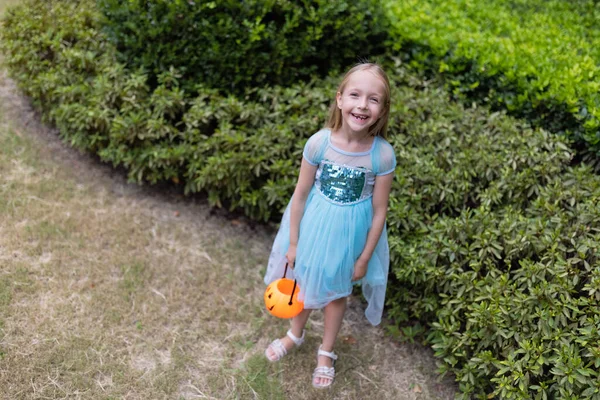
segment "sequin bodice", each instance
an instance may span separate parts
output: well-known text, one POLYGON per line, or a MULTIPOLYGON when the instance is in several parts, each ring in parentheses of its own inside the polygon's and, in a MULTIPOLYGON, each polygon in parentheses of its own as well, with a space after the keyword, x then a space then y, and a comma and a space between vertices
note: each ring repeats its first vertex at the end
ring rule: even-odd
POLYGON ((346 205, 354 204, 364 200, 372 196, 375 179, 375 174, 367 168, 355 167, 337 164, 327 160, 323 160, 319 165, 315 179, 315 185, 322 195, 335 204, 346 205))

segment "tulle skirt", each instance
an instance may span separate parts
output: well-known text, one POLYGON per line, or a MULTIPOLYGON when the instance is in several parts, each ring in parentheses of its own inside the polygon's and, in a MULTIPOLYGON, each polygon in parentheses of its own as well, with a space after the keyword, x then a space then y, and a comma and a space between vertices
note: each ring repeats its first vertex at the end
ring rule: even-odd
MULTIPOLYGON (((366 276, 361 281, 351 282, 354 264, 364 249, 368 232, 372 223, 373 211, 371 198, 352 205, 338 205, 325 198, 313 187, 307 199, 304 213, 300 226, 295 266, 294 270, 288 269, 287 278, 296 279, 300 288, 299 298, 307 309, 321 309, 330 302, 351 294, 353 284, 362 284, 362 291, 368 303, 365 314, 371 324, 376 325, 380 323, 384 304, 389 264, 389 249, 385 227, 369 262, 366 276)), ((289 243, 290 219, 290 201, 283 216, 280 227, 273 245, 264 282, 268 284, 283 277, 289 243)))

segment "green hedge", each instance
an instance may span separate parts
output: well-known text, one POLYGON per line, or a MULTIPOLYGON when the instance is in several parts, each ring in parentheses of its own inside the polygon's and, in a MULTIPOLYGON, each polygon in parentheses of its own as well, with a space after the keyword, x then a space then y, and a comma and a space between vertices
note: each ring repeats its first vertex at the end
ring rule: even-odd
POLYGON ((185 185, 186 192, 206 192, 212 205, 241 209, 252 218, 266 220, 280 213, 293 189, 304 140, 320 128, 335 90, 335 80, 320 81, 317 88, 307 82, 286 88, 278 87, 246 90, 245 97, 223 96, 215 90, 199 86, 195 93, 186 93, 180 86, 181 75, 173 69, 158 75, 156 89, 150 88, 148 75, 140 71, 131 71, 117 61, 115 52, 99 28, 100 16, 91 0, 73 1, 49 1, 33 0, 30 7, 19 7, 9 11, 3 30, 2 50, 7 56, 5 61, 13 76, 43 114, 46 120, 56 125, 62 137, 76 147, 98 153, 103 161, 127 168, 131 181, 155 183, 162 181, 171 181, 185 185))
POLYGON ((393 24, 392 34, 396 51, 402 52, 418 68, 432 68, 445 76, 450 87, 457 94, 484 101, 527 119, 554 132, 564 132, 595 153, 600 152, 600 68, 597 61, 600 57, 600 31, 596 23, 597 8, 595 0, 568 1, 558 0, 484 0, 476 2, 468 0, 456 0, 444 2, 408 0, 388 2, 388 11, 393 24))
MULTIPOLYGON (((528 127, 504 115, 476 107, 466 108, 449 100, 449 95, 434 82, 417 79, 399 64, 387 65, 393 88, 391 140, 397 150, 398 168, 392 190, 388 223, 393 264, 387 306, 391 332, 405 338, 425 333, 447 371, 455 373, 464 398, 549 399, 599 398, 600 286, 597 253, 600 240, 600 179, 585 166, 570 167, 572 154, 561 137, 528 127)), ((215 90, 199 87, 195 94, 183 92, 177 69, 159 74, 156 89, 150 89, 148 74, 123 67, 98 25, 100 17, 91 0, 75 2, 37 0, 9 12, 2 34, 2 49, 12 75, 46 118, 58 126, 61 136, 76 146, 99 154, 102 159, 128 169, 131 179, 140 182, 174 181, 185 186, 188 192, 206 192, 212 204, 239 209, 254 219, 277 219, 294 189, 304 140, 322 125, 338 79, 248 90, 244 96, 224 96, 215 90)))
POLYGON ((394 185, 388 218, 393 276, 389 286, 388 314, 395 324, 388 329, 394 334, 409 339, 425 333, 437 356, 445 362, 442 371, 451 371, 456 375, 463 398, 543 399, 560 398, 600 398, 600 348, 600 277, 597 254, 600 241, 600 178, 584 165, 574 168, 569 166, 572 154, 564 142, 544 131, 532 130, 500 114, 490 114, 477 108, 466 109, 448 102, 440 89, 426 87, 422 93, 404 93, 402 106, 392 112, 400 120, 391 126, 398 133, 394 139, 399 158, 398 178, 394 185))
POLYGON ((199 83, 231 92, 242 93, 247 87, 280 84, 289 85, 317 73, 323 77, 332 69, 344 68, 362 57, 374 56, 382 52, 387 33, 385 14, 376 0, 341 1, 315 0, 292 1, 288 0, 204 1, 140 0, 97 0, 105 18, 104 32, 118 50, 120 61, 133 68, 143 67, 149 74, 152 84, 156 76, 172 67, 179 69, 185 88, 199 83))

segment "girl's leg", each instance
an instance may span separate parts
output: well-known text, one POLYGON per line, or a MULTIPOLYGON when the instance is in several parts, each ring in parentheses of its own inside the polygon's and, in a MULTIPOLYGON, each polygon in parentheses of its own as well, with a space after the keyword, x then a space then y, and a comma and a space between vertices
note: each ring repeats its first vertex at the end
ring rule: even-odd
MULTIPOLYGON (((303 309, 296 317, 292 318, 291 325, 291 329, 293 334, 297 337, 301 337, 306 324, 311 313, 313 309, 303 309)), ((286 339, 291 342, 291 338, 290 340, 286 335, 286 339)), ((285 341, 284 344, 285 346, 285 341)))
MULTIPOLYGON (((297 338, 301 337, 305 326, 311 313, 312 309, 303 309, 296 317, 292 318, 291 323, 291 331, 297 338)), ((286 335, 280 339, 284 346, 288 351, 294 346, 294 342, 286 335)), ((270 358, 276 357, 271 348, 267 348, 267 356, 270 358)))
MULTIPOLYGON (((321 349, 329 352, 333 351, 334 344, 340 329, 344 315, 346 310, 347 298, 345 297, 333 301, 326 305, 324 311, 324 334, 321 349)), ((330 358, 325 356, 319 356, 317 366, 323 366, 332 367, 334 361, 330 358)), ((331 380, 328 378, 315 378, 315 384, 327 384, 331 380)))

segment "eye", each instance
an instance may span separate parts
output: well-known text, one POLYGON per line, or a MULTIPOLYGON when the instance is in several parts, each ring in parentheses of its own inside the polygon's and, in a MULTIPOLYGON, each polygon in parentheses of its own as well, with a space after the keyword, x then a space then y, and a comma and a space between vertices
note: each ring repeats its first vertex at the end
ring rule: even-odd
POLYGON ((358 94, 355 92, 351 92, 350 95, 352 97, 358 97, 358 94))
POLYGON ((378 104, 379 103, 379 99, 377 98, 371 98, 371 100, 370 98, 371 102, 378 104))

